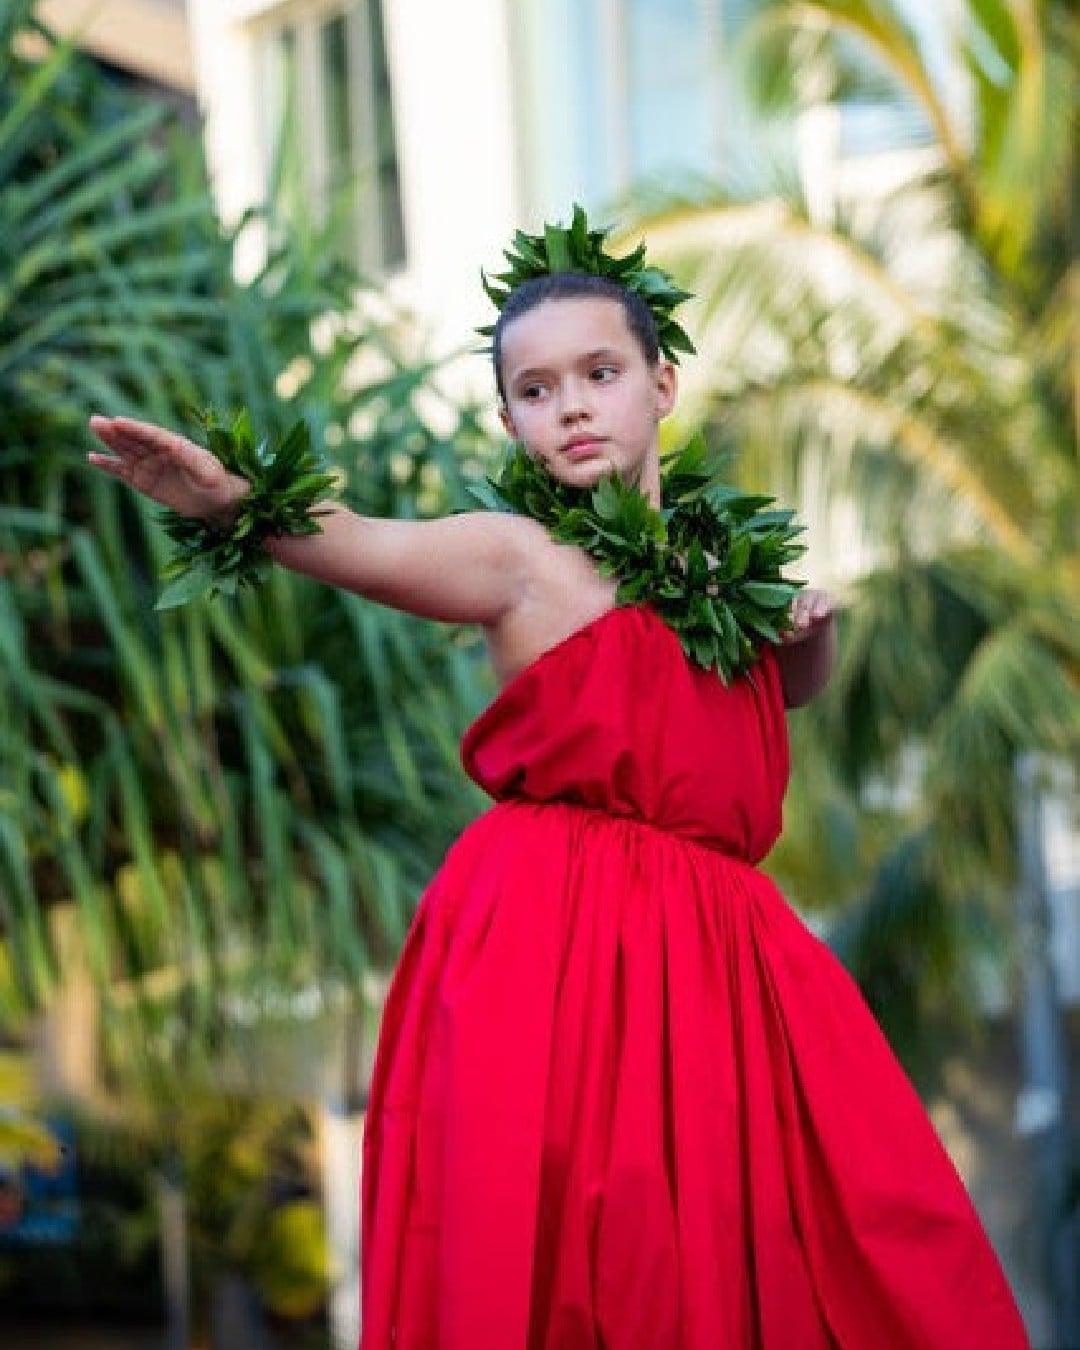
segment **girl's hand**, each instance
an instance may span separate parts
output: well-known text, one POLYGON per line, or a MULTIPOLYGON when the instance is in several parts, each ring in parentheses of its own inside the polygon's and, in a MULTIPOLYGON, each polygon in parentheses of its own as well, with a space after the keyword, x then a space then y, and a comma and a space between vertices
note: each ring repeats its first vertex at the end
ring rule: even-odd
POLYGON ((815 697, 827 683, 836 660, 835 604, 831 596, 823 590, 804 588, 796 595, 792 610, 793 628, 782 635, 781 644, 776 648, 785 703, 790 708, 802 706, 815 697))
POLYGON ((87 456, 90 463, 158 503, 184 516, 213 520, 228 520, 236 504, 249 490, 248 480, 227 471, 215 455, 186 438, 159 426, 122 417, 110 418, 95 416, 90 419, 90 430, 108 449, 110 453, 92 452, 87 456))
POLYGON ((799 591, 794 600, 792 610, 793 627, 782 635, 782 642, 790 644, 807 640, 835 615, 835 605, 833 599, 826 591, 807 587, 799 591))

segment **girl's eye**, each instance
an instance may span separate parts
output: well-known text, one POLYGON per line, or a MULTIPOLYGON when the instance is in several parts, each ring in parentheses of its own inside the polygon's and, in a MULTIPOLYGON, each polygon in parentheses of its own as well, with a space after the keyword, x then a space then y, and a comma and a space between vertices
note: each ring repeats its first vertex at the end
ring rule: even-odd
POLYGON ((535 401, 542 396, 544 390, 542 385, 536 384, 531 384, 524 387, 520 392, 520 396, 527 401, 535 401))
POLYGON ((609 365, 603 365, 593 369, 591 376, 594 382, 606 382, 616 377, 618 373, 617 367, 609 365))

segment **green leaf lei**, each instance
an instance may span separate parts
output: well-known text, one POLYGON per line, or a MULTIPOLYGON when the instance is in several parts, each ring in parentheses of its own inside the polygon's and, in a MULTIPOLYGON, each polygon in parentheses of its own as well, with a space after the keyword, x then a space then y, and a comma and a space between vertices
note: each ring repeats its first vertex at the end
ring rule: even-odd
MULTIPOLYGON (((526 281, 555 272, 579 272, 603 276, 642 296, 652 312, 660 348, 667 358, 677 363, 680 353, 693 354, 696 350, 687 333, 671 316, 672 310, 692 295, 676 286, 668 273, 657 267, 643 265, 646 249, 644 244, 623 257, 614 257, 604 251, 603 244, 611 228, 590 229, 584 209, 575 204, 570 227, 546 223, 542 234, 531 235, 519 230, 514 235, 512 248, 503 251, 510 268, 490 278, 482 272, 481 277, 486 294, 500 311, 514 289, 526 281)), ((492 336, 494 324, 478 329, 483 336, 492 336)))
POLYGON ((783 577, 782 568, 806 552, 794 539, 803 531, 789 509, 771 509, 774 498, 744 493, 720 480, 717 460, 699 434, 662 466, 662 507, 655 508, 640 489, 610 475, 591 488, 575 488, 561 483, 518 446, 509 454, 499 473, 471 491, 484 507, 528 515, 542 524, 557 541, 582 547, 596 562, 602 575, 618 577, 617 604, 647 603, 676 634, 689 658, 705 669, 715 669, 725 683, 752 667, 764 642, 776 643, 791 626, 791 603, 804 582, 783 577))
POLYGON ((155 608, 173 608, 204 594, 234 595, 239 587, 264 581, 273 566, 262 545, 269 536, 319 534, 317 504, 337 495, 336 480, 322 455, 312 447, 307 424, 298 421, 276 447, 266 440, 257 441, 247 412, 242 410, 228 427, 219 422, 214 411, 199 414, 207 446, 229 471, 248 479, 252 489, 239 501, 232 523, 227 527, 167 510, 163 516, 164 528, 178 548, 162 572, 166 583, 155 608))

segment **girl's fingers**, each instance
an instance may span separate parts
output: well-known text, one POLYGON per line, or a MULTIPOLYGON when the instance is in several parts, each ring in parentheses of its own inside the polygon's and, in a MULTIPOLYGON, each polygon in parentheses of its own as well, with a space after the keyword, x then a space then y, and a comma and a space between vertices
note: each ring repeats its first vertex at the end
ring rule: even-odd
POLYGON ((132 464, 136 464, 147 457, 148 452, 144 444, 132 438, 117 428, 112 422, 105 419, 96 418, 91 420, 90 426, 93 433, 108 449, 112 455, 132 464))
POLYGON ((115 455, 133 466, 153 472, 154 478, 169 470, 178 470, 191 481, 203 487, 214 487, 221 476, 221 464, 213 454, 185 437, 157 425, 126 418, 109 418, 93 417, 90 422, 91 430, 115 455))
POLYGON ((87 456, 88 461, 97 468, 112 476, 124 480, 130 477, 130 468, 120 459, 114 455, 97 452, 90 452, 87 456))
POLYGON ((157 425, 120 417, 112 418, 92 417, 90 423, 91 431, 111 447, 137 457, 151 456, 172 458, 178 454, 182 456, 199 448, 186 438, 157 425))
POLYGON ((834 603, 829 593, 821 590, 807 588, 797 594, 792 607, 792 628, 787 635, 788 640, 807 634, 808 630, 830 618, 834 611, 834 603))
POLYGON ((818 592, 811 597, 808 607, 809 617, 813 620, 818 621, 827 618, 833 612, 833 604, 830 596, 824 592, 818 592))
POLYGON ((99 434, 99 438, 113 454, 133 463, 137 463, 147 457, 147 452, 141 444, 131 442, 124 437, 112 430, 107 433, 99 434))
POLYGON ((113 431, 130 443, 144 446, 149 452, 168 453, 191 443, 184 437, 158 425, 124 417, 110 418, 113 431))

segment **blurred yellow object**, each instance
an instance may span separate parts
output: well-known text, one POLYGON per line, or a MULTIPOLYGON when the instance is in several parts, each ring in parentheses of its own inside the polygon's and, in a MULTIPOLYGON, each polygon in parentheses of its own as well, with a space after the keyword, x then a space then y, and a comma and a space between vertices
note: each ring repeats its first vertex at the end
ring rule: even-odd
POLYGON ((14 1170, 28 1164, 43 1172, 56 1173, 63 1163, 64 1146, 45 1124, 15 1110, 0 1109, 0 1166, 14 1170))
POLYGON ((38 1169, 50 1173, 56 1172, 62 1164, 64 1147, 47 1125, 33 1116, 30 1111, 37 1101, 31 1058, 27 1053, 17 1050, 0 1050, 0 1167, 16 1169, 28 1163, 38 1169))
POLYGON ((0 1110, 6 1107, 20 1107, 25 1109, 33 1103, 35 1096, 32 1068, 30 1056, 23 1051, 7 1050, 0 1050, 0 1110))
POLYGON ((331 1278, 330 1261, 323 1216, 319 1206, 310 1200, 296 1200, 275 1208, 262 1233, 254 1254, 254 1274, 256 1285, 268 1308, 279 1317, 302 1318, 312 1315, 324 1302, 331 1278))
POLYGON ((74 823, 81 823, 85 818, 89 807, 90 799, 89 790, 85 777, 78 766, 73 763, 64 763, 57 768, 56 775, 61 795, 74 823))

